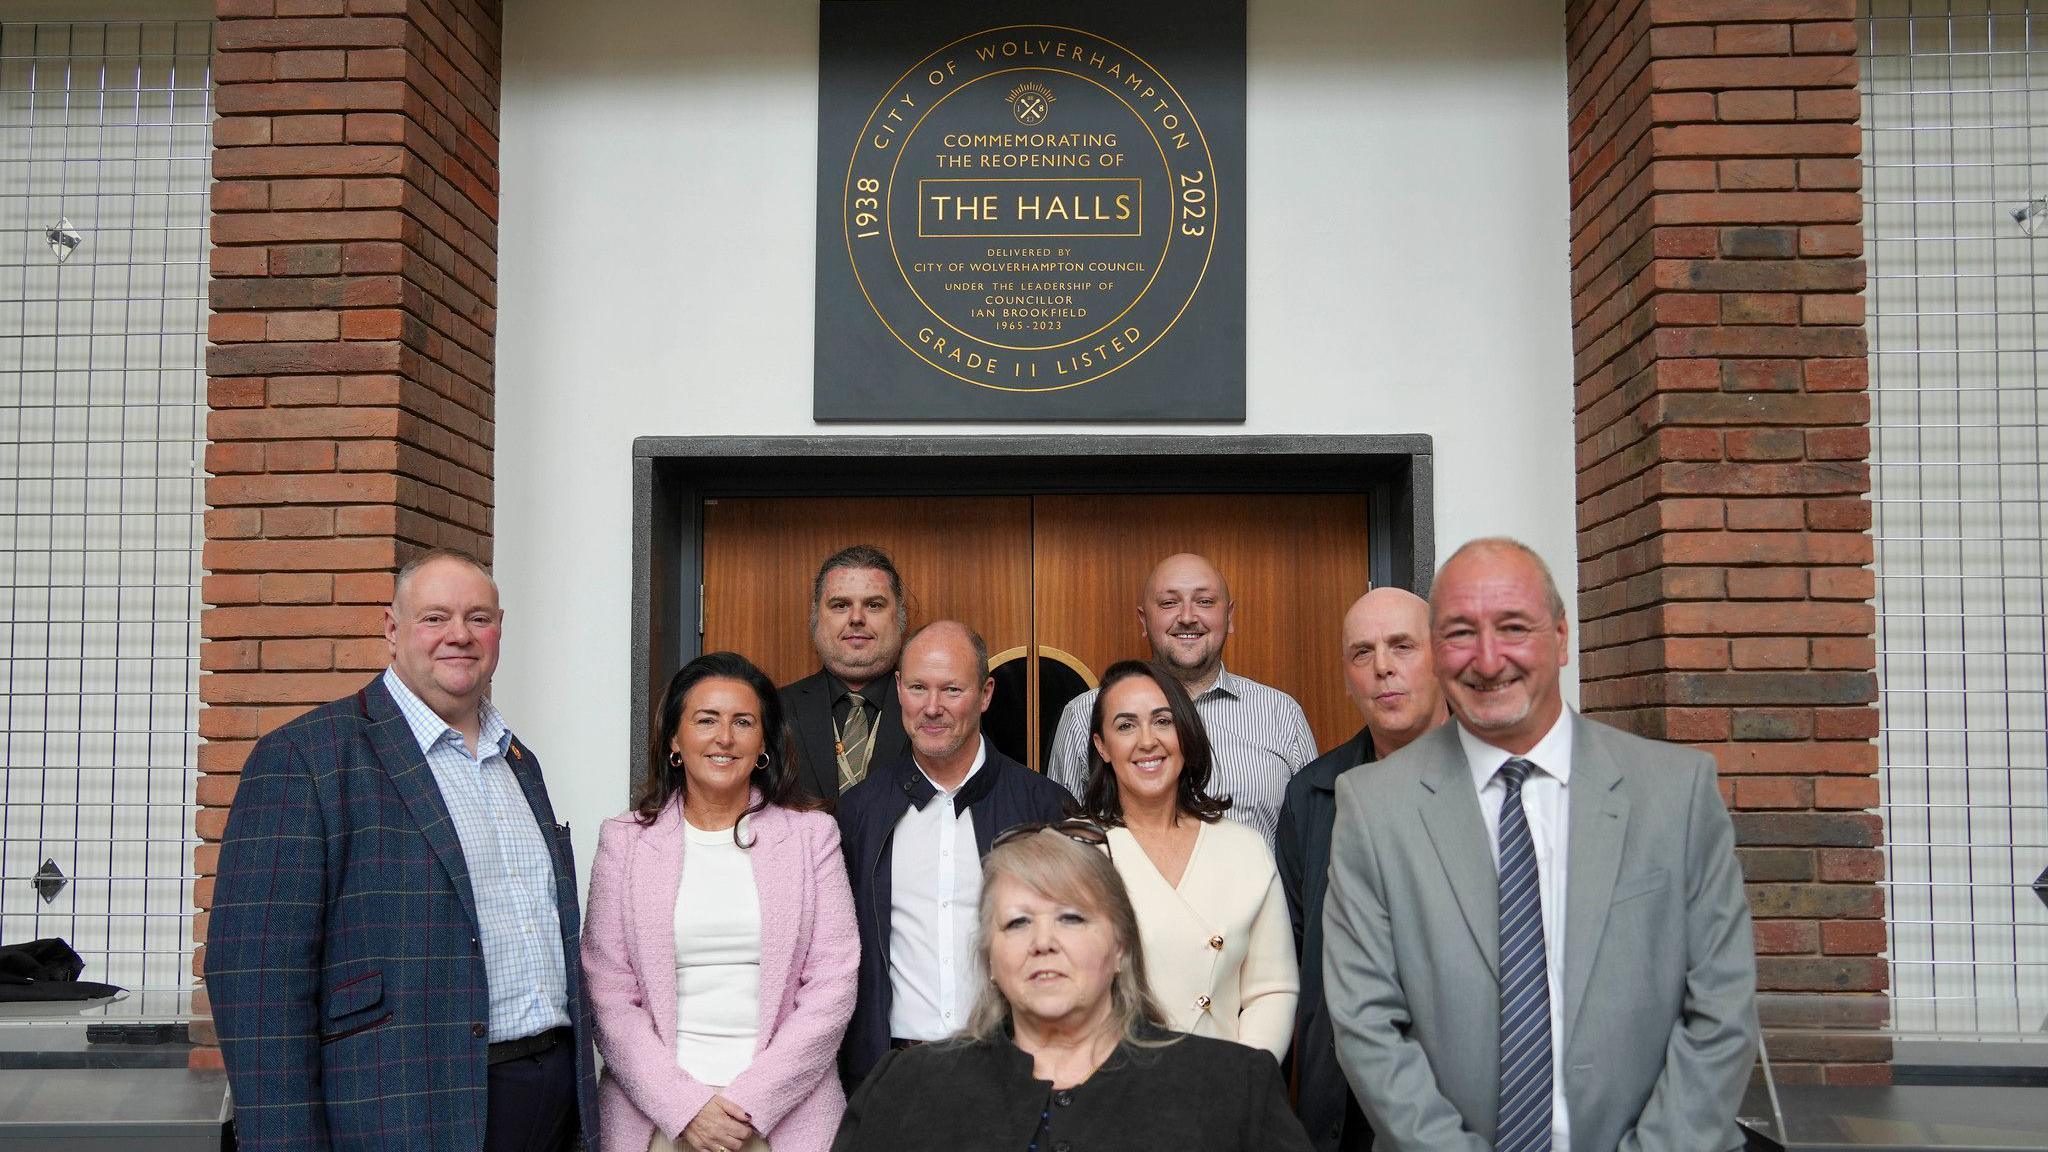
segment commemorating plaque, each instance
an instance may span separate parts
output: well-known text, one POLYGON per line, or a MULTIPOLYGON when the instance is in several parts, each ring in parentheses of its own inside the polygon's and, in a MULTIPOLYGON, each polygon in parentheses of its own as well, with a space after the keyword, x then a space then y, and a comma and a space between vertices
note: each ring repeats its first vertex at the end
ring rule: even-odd
POLYGON ((819 420, 1034 419, 1242 420, 1244 341, 1244 8, 1239 3, 933 3, 926 0, 824 0, 822 7, 815 415, 819 420))

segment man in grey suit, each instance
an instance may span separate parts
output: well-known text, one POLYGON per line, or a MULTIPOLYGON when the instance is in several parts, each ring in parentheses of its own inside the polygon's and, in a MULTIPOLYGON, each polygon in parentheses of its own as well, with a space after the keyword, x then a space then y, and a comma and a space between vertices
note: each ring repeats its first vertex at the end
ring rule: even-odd
POLYGON ((1372 771, 1340 777, 1325 918, 1325 984, 1341 1064, 1386 1152, 1633 1152, 1665 1149, 1724 1152, 1744 1143, 1734 1118, 1757 1049, 1753 936, 1731 829, 1710 756, 1617 732, 1564 708, 1557 678, 1570 653, 1564 605, 1543 562, 1523 544, 1494 537, 1465 544, 1439 570, 1430 601, 1435 664, 1456 720, 1417 740, 1372 771))

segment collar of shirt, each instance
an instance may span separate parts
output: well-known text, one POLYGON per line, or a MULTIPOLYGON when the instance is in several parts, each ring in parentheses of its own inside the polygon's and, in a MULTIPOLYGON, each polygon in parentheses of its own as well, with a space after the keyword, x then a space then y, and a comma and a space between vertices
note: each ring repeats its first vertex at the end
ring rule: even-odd
MULTIPOLYGON (((1537 769, 1556 780, 1563 786, 1568 786, 1573 748, 1572 737, 1573 709, 1565 707, 1552 727, 1529 752, 1519 757, 1533 763, 1537 769)), ((1477 792, 1483 791, 1491 784, 1499 770, 1514 754, 1486 742, 1472 733, 1461 722, 1453 721, 1477 792)))
MULTIPOLYGON (((836 709, 843 703, 854 690, 849 687, 846 682, 827 670, 824 674, 830 690, 829 699, 832 707, 836 709)), ((879 708, 880 703, 877 698, 876 686, 881 680, 869 681, 860 691, 863 699, 868 706, 879 708)))
POLYGON ((967 790, 968 786, 985 765, 987 757, 987 744, 984 737, 977 733, 977 751, 967 773, 956 787, 950 790, 941 789, 931 779, 913 755, 910 760, 923 782, 931 791, 931 795, 920 798, 918 794, 925 790, 919 789, 912 792, 913 805, 920 809, 934 796, 944 796, 956 799, 956 812, 961 806, 957 801, 967 790))
POLYGON ((1208 697, 1214 692, 1233 698, 1242 698, 1244 694, 1242 679, 1219 665, 1218 675, 1215 683, 1194 698, 1208 697))
MULTIPOLYGON (((397 704, 423 754, 427 754, 434 746, 452 735, 456 742, 466 750, 467 745, 460 732, 448 724, 404 684, 393 668, 387 668, 381 681, 397 704)), ((503 720, 502 715, 486 697, 480 703, 481 738, 478 747, 493 746, 499 755, 504 755, 509 747, 512 735, 503 720)))

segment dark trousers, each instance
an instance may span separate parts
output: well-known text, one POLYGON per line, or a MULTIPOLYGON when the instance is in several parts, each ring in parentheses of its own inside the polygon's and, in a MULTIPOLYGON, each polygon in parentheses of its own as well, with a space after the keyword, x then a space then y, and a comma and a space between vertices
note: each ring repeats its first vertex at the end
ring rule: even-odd
POLYGON ((1345 1118, 1338 1147, 1341 1152, 1371 1152, 1375 1141, 1375 1134, 1356 1099, 1347 1092, 1345 1118))
POLYGON ((538 1054, 505 1061, 488 1067, 489 1106, 484 1152, 566 1152, 573 1147, 577 1131, 576 1076, 573 1044, 562 1043, 538 1054))

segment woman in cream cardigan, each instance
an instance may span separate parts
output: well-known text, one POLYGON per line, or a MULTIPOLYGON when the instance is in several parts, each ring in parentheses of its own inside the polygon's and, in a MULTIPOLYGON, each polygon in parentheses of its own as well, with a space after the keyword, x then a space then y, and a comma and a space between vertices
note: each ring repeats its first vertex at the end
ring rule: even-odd
POLYGON ((1212 754, 1205 730, 1184 688, 1163 670, 1142 661, 1123 661, 1106 672, 1093 711, 1089 780, 1082 806, 1109 831, 1112 858, 1135 907, 1152 990, 1174 1030, 1234 1040, 1284 1057, 1290 1041, 1298 992, 1298 972, 1288 911, 1272 854, 1256 830, 1220 818, 1231 802, 1206 794, 1212 754))
POLYGON ((599 1093, 602 1152, 768 1152, 824 1152, 845 1108, 835 1057, 854 1005, 858 960, 856 923, 835 821, 797 793, 777 694, 768 678, 741 656, 721 652, 700 656, 675 674, 658 713, 647 786, 635 809, 603 824, 591 884, 581 958, 605 1070, 599 1093))

